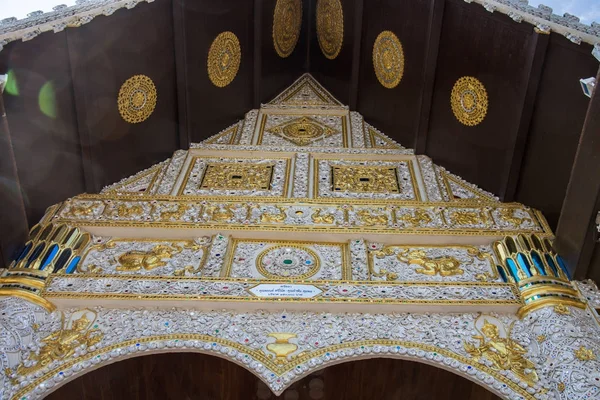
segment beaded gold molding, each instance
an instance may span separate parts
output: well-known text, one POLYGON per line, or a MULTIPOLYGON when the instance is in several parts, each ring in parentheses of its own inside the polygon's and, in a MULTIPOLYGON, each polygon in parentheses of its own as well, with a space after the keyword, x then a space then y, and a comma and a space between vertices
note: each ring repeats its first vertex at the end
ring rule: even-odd
POLYGON ((376 76, 381 85, 389 89, 396 87, 401 81, 404 71, 404 65, 405 61, 403 47, 397 36, 392 31, 384 31, 379 34, 374 43, 373 48, 373 65, 376 76))
POLYGON ((209 78, 214 85, 218 87, 224 87, 228 85, 233 81, 237 74, 241 63, 241 49, 239 41, 236 35, 230 31, 226 31, 219 34, 212 43, 209 50, 207 64, 207 69, 209 78))
POLYGON ((275 50, 280 57, 286 58, 292 54, 299 39, 302 22, 302 0, 278 0, 275 6, 273 24, 273 42, 275 50))
POLYGON ((343 9, 340 0, 318 0, 316 10, 316 25, 318 42, 322 52, 327 59, 335 59, 341 50, 343 42, 343 33, 344 29, 343 14, 343 9))
POLYGON ((119 91, 117 102, 118 109, 121 116, 125 121, 133 124, 143 122, 151 115, 155 108, 157 101, 157 90, 152 80, 147 75, 135 75, 124 82, 119 91))
POLYGON ((450 99, 452 110, 458 121, 467 126, 473 126, 477 125, 483 121, 487 113, 488 107, 488 99, 487 92, 483 83, 476 78, 468 76, 464 76, 457 80, 452 90, 450 99))

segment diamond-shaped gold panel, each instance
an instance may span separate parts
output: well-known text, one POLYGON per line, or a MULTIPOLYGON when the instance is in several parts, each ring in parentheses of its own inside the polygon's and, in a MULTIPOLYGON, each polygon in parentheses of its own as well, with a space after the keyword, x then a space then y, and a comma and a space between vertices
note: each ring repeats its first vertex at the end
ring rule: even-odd
POLYGON ((297 145, 302 146, 306 145, 318 140, 328 137, 336 132, 334 129, 329 127, 310 117, 302 117, 286 122, 273 127, 268 130, 271 133, 276 134, 292 142, 297 145))
POLYGON ((332 190, 338 192, 346 191, 351 192, 386 193, 400 193, 396 167, 360 166, 337 166, 332 168, 332 190))
POLYGON ((261 190, 270 190, 273 172, 273 165, 255 165, 228 163, 218 163, 214 164, 209 164, 206 168, 203 178, 200 184, 200 188, 205 189, 214 189, 261 190))

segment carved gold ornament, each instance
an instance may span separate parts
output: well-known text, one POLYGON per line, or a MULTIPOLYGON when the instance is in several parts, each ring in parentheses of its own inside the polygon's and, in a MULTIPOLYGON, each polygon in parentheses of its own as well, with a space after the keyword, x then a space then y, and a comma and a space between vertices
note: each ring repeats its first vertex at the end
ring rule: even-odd
POLYGON ((373 65, 377 78, 383 87, 390 89, 396 87, 400 82, 402 78, 404 70, 404 54, 402 44, 394 33, 390 31, 383 31, 378 36, 375 41, 373 48, 373 65))
POLYGON ((218 87, 224 87, 231 83, 236 76, 240 66, 241 60, 241 49, 239 41, 236 35, 231 32, 227 31, 219 34, 214 40, 209 50, 207 65, 209 78, 214 85, 218 87))
POLYGON ((400 193, 396 167, 360 166, 337 166, 332 168, 332 190, 338 192, 342 192, 346 191, 351 192, 381 193, 400 193))
POLYGON ((126 122, 133 123, 139 123, 144 121, 151 115, 155 108, 157 100, 157 93, 156 88, 153 82, 148 76, 142 75, 135 75, 124 82, 119 91, 117 102, 119 113, 126 122))
POLYGON ((316 12, 317 26, 317 34, 319 45, 324 55, 329 59, 335 59, 338 55, 342 47, 343 41, 343 9, 340 0, 318 0, 316 12))
POLYGON ((476 78, 467 76, 457 80, 451 92, 451 107, 456 118, 463 124, 469 126, 475 126, 482 122, 486 115, 488 108, 488 99, 487 92, 483 84, 476 78))
POLYGON ((269 129, 269 132, 276 134, 290 141, 299 146, 305 146, 315 141, 323 139, 336 133, 335 130, 310 117, 301 117, 290 121, 286 122, 269 129))
POLYGON ((276 51, 279 56, 285 58, 291 55, 299 39, 302 21, 302 0, 278 0, 275 7, 273 25, 273 43, 276 51))
POLYGON ((271 182, 273 174, 273 165, 259 165, 232 163, 217 163, 208 165, 199 188, 204 189, 233 189, 242 190, 269 190, 271 186, 271 182))

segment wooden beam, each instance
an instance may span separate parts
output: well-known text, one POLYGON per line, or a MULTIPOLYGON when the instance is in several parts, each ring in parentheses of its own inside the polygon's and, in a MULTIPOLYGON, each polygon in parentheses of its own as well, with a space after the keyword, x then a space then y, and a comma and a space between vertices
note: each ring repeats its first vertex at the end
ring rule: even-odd
POLYGON ((431 0, 431 10, 429 18, 429 28, 426 43, 427 48, 424 65, 425 69, 423 76, 423 82, 420 100, 418 125, 415 134, 413 146, 416 154, 424 154, 426 149, 427 138, 433 93, 439 47, 445 3, 445 0, 431 0))
POLYGON ((72 49, 74 49, 73 39, 70 34, 71 30, 66 29, 66 38, 69 64, 68 66, 72 84, 74 110, 76 118, 76 128, 78 133, 80 145, 85 188, 87 193, 96 193, 100 191, 102 187, 96 178, 95 167, 96 163, 93 159, 92 146, 93 142, 90 133, 86 111, 85 93, 87 92, 86 84, 88 81, 85 77, 85 72, 74 66, 81 66, 80 59, 82 56, 72 49), (78 75, 82 75, 81 79, 77 79, 78 75))
MULTIPOLYGON (((598 198, 600 194, 600 90, 596 89, 593 94, 589 104, 583 128, 559 220, 554 245, 555 249, 565 261, 573 277, 580 278, 587 276, 590 261, 595 244, 594 233, 598 198)), ((552 190, 551 183, 552 177, 548 177, 548 190, 552 190)), ((600 83, 600 69, 596 79, 600 83)))
POLYGON ((186 38, 185 31, 185 0, 173 0, 172 4, 174 39, 174 46, 176 73, 177 107, 178 111, 178 125, 179 147, 182 149, 188 149, 191 141, 191 135, 189 131, 188 117, 189 107, 187 76, 186 38))
POLYGON ((356 111, 358 103, 358 93, 360 69, 360 61, 362 37, 363 10, 364 6, 363 0, 355 0, 354 18, 353 43, 352 66, 349 99, 349 108, 356 111))
POLYGON ((262 63, 262 16, 263 0, 255 0, 254 5, 253 48, 254 46, 253 57, 253 108, 260 108, 261 91, 260 93, 261 85, 262 63))
POLYGON ((497 194, 504 201, 513 201, 519 180, 521 168, 526 147, 529 130, 531 123, 539 85, 543 71, 546 52, 549 41, 549 35, 534 32, 529 47, 530 56, 526 63, 528 63, 523 81, 527 83, 523 99, 518 129, 512 144, 512 148, 507 157, 505 171, 507 171, 506 175, 504 179, 503 191, 497 194))
POLYGON ((16 251, 27 241, 29 228, 28 227, 26 211, 16 164, 9 127, 8 120, 5 110, 2 95, 4 87, 4 83, 0 81, 0 177, 2 177, 2 181, 0 181, 0 213, 0 231, 2 234, 0 237, 0 268, 7 268, 15 255, 16 251))

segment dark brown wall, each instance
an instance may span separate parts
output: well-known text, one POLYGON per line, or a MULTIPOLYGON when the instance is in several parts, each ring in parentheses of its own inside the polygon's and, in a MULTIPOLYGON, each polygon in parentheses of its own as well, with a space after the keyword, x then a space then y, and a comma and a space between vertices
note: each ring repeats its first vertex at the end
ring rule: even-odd
POLYGON ((316 31, 316 0, 304 0, 312 2, 311 9, 310 22, 312 26, 309 33, 310 69, 311 74, 335 96, 339 100, 344 104, 350 104, 352 84, 352 73, 358 57, 355 58, 355 46, 360 43, 360 36, 356 34, 360 29, 362 9, 362 0, 341 0, 344 18, 343 25, 343 42, 341 50, 337 57, 332 60, 326 58, 322 52, 318 42, 316 31))
POLYGON ((191 141, 198 142, 211 136, 242 118, 246 112, 252 109, 253 103, 254 5, 252 1, 223 0, 219 1, 205 0, 183 1, 183 14, 185 53, 187 68, 187 80, 185 88, 178 88, 187 92, 187 123, 191 141), (222 88, 213 85, 207 74, 207 61, 209 49, 216 36, 225 31, 231 31, 239 38, 241 49, 241 63, 237 76, 230 84, 222 88))
MULTIPOLYGON (((185 353, 173 353, 133 358, 110 365, 91 372, 73 381, 46 397, 49 400, 59 400, 84 399, 88 400, 135 399, 172 399, 225 400, 277 399, 262 382, 248 371, 228 361, 213 356, 185 353)), ((451 400, 458 399, 471 400, 491 400, 499 398, 475 383, 445 370, 414 362, 386 359, 372 359, 346 363, 330 367, 309 376, 292 385, 279 399, 293 398, 300 400, 324 399, 329 400, 407 400, 428 399, 451 400), (318 386, 323 390, 315 390, 318 386)))
POLYGON ((259 30, 259 37, 257 43, 260 43, 258 56, 255 60, 255 66, 258 60, 260 72, 255 80, 255 89, 258 102, 255 103, 255 107, 272 99, 287 87, 302 74, 308 70, 307 47, 307 42, 309 19, 309 1, 303 1, 303 13, 302 26, 298 43, 290 56, 282 58, 278 55, 274 48, 272 32, 273 26, 274 11, 277 0, 255 0, 260 8, 260 21, 255 24, 259 30))
POLYGON ((172 10, 170 1, 156 1, 152 3, 141 3, 132 10, 122 9, 107 17, 101 16, 77 29, 67 29, 67 35, 79 130, 84 151, 85 170, 93 184, 88 187, 88 191, 98 191, 104 186, 135 173, 169 157, 178 146, 177 112, 172 10), (116 100, 122 83, 132 76, 142 73, 151 78, 156 86, 158 97, 156 108, 148 119, 138 124, 131 124, 122 119, 118 111, 116 100))
POLYGON ((575 45, 559 34, 551 34, 549 45, 545 57, 544 66, 530 129, 519 183, 515 199, 520 202, 542 210, 552 226, 556 226, 560 213, 584 120, 590 98, 583 95, 579 83, 579 79, 594 76, 598 69, 598 61, 591 56, 592 46, 585 44, 575 45))
MULTIPOLYGON (((31 41, 10 43, 0 54, 1 64, 1 72, 11 71, 12 82, 4 92, 4 100, 17 169, 29 224, 33 225, 42 217, 47 207, 86 190, 71 79, 70 78, 67 39, 66 32, 55 33, 45 33, 31 41), (40 92, 45 85, 45 93, 54 94, 47 97, 48 111, 54 110, 55 114, 45 114, 40 108, 40 92), (14 83, 18 89, 18 94, 11 94, 10 87, 14 83)), ((16 186, 10 190, 20 190, 16 186)))
MULTIPOLYGON (((11 42, 0 54, 0 73, 11 73, 9 86, 3 95, 8 123, 9 138, 14 152, 2 158, 0 171, 8 171, 6 164, 16 166, 18 180, 2 172, 4 194, 21 192, 28 226, 38 222, 47 207, 83 192, 96 192, 106 185, 124 178, 167 158, 178 147, 177 108, 172 9, 170 1, 158 1, 151 3, 141 3, 132 10, 120 9, 109 17, 101 16, 81 27, 56 33, 45 33, 27 42, 11 42), (159 100, 153 113, 144 123, 130 124, 122 120, 117 107, 117 97, 121 84, 135 74, 146 74, 155 82, 159 100), (16 83, 18 94, 9 88, 16 83)), ((11 230, 2 231, 2 249, 14 248, 23 241, 22 235, 14 236, 11 230)), ((12 215, 19 215, 20 204, 12 197, 2 203, 12 215)), ((12 255, 2 254, 5 263, 12 255)))
POLYGON ((515 23, 507 17, 498 13, 490 14, 480 6, 456 0, 446 0, 433 97, 427 139, 426 152, 435 161, 467 180, 497 194, 503 194, 503 178, 508 174, 506 161, 511 155, 519 125, 519 119, 524 100, 528 59, 530 55, 528 51, 533 32, 531 25, 515 23), (482 123, 473 127, 463 125, 455 117, 450 106, 450 93, 456 81, 463 76, 473 76, 480 80, 486 88, 489 101, 488 113, 482 123))
POLYGON ((368 122, 375 126, 407 147, 413 147, 419 118, 420 100, 423 88, 425 65, 427 36, 430 29, 429 20, 432 4, 431 0, 398 1, 390 0, 369 1, 368 7, 364 7, 363 13, 359 79, 358 84, 358 110, 368 122), (384 88, 378 81, 373 68, 373 45, 378 35, 386 29, 395 33, 402 44, 405 58, 404 74, 398 86, 392 89, 384 88))

